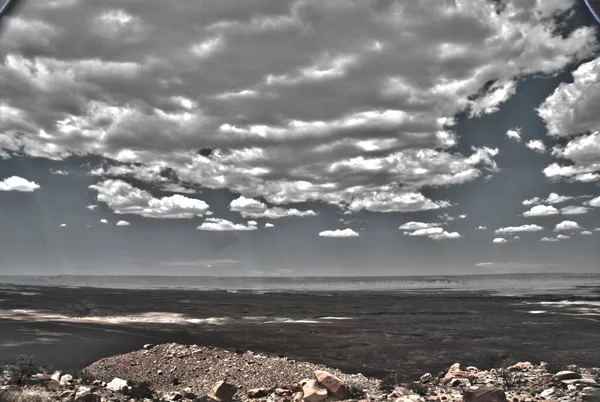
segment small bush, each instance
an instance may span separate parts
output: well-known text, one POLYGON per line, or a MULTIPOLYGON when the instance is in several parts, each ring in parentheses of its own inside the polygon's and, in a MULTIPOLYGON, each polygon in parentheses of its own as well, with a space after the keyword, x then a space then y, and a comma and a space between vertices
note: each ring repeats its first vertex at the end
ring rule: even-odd
POLYGON ((424 396, 428 394, 428 389, 427 385, 419 381, 418 381, 411 383, 411 387, 410 390, 416 394, 422 396, 424 396))
POLYGON ((129 387, 122 392, 127 396, 133 398, 137 400, 141 400, 145 398, 152 399, 154 395, 149 382, 140 382, 140 383, 129 381, 128 382, 129 387))
POLYGON ((20 385, 22 385, 24 381, 33 375, 36 374, 42 370, 39 364, 35 360, 32 356, 26 355, 19 355, 15 360, 14 364, 9 367, 9 371, 10 377, 20 385))
POLYGON ((0 396, 0 400, 3 402, 47 402, 53 400, 54 396, 48 391, 42 388, 36 387, 30 388, 23 388, 15 390, 11 390, 3 393, 0 396))
POLYGON ((380 390, 387 392, 391 392, 398 386, 400 386, 406 382, 406 375, 396 372, 392 372, 383 377, 379 386, 380 390))
POLYGON ((73 374, 73 378, 78 379, 80 380, 82 384, 86 385, 90 385, 94 382, 95 378, 90 374, 84 371, 80 371, 73 374))
POLYGON ((364 399, 366 395, 364 390, 361 389, 356 386, 352 385, 348 387, 348 390, 351 398, 354 399, 359 400, 364 399))

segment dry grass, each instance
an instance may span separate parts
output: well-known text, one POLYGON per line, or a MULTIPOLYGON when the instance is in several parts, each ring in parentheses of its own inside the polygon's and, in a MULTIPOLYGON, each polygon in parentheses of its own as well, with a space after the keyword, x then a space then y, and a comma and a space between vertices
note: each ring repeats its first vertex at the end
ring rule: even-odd
POLYGON ((31 388, 20 388, 22 389, 8 391, 0 394, 0 402, 46 402, 55 400, 54 395, 46 390, 42 388, 33 387, 31 388))

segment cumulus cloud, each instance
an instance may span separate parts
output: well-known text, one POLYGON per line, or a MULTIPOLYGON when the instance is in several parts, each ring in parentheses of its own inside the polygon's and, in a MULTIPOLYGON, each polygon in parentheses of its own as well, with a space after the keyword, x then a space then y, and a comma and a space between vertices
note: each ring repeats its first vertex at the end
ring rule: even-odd
POLYGON ((532 224, 527 225, 506 227, 500 228, 495 230, 495 234, 508 234, 524 232, 535 232, 543 230, 544 228, 538 225, 532 224))
POLYGON ((347 228, 342 230, 338 229, 334 230, 328 230, 320 232, 319 235, 321 237, 356 237, 361 236, 357 232, 349 228, 347 228))
POLYGON ((442 228, 438 227, 432 227, 428 228, 418 229, 413 232, 406 232, 404 233, 410 236, 427 236, 441 234, 445 231, 442 228))
POLYGON ((105 224, 109 222, 105 219, 101 219, 100 222, 105 224))
POLYGON ((438 223, 429 223, 421 222, 412 221, 405 223, 400 226, 399 227, 400 230, 413 231, 432 228, 440 226, 440 224, 438 223))
POLYGON ((428 237, 432 239, 435 240, 458 239, 462 237, 458 232, 450 232, 444 231, 441 233, 433 234, 428 237))
POLYGON ((90 188, 98 192, 97 200, 104 203, 117 214, 132 214, 139 215, 150 218, 168 218, 172 219, 181 218, 192 218, 196 216, 202 216, 208 211, 209 207, 204 201, 190 198, 177 194, 171 196, 159 198, 155 198, 147 191, 139 189, 124 181, 110 179, 90 186, 90 188))
POLYGON ((541 242, 558 242, 559 240, 559 239, 551 237, 544 237, 539 240, 541 242))
POLYGON ((587 202, 587 206, 588 205, 592 207, 595 207, 600 208, 600 196, 595 198, 587 202))
POLYGON ((0 191, 9 191, 28 192, 32 192, 40 187, 36 182, 30 181, 18 176, 12 176, 0 181, 0 191))
POLYGON ((566 235, 559 234, 556 238, 559 240, 565 240, 570 238, 570 236, 566 235))
POLYGON ((487 227, 485 226, 479 226, 478 225, 477 230, 487 230, 487 227))
POLYGON ((520 128, 516 128, 514 129, 510 129, 506 132, 506 136, 511 140, 518 142, 521 142, 521 136, 520 132, 521 130, 520 128))
POLYGON ((553 156, 567 161, 567 163, 555 162, 544 169, 544 173, 548 178, 584 182, 591 182, 600 180, 600 115, 598 111, 600 107, 600 57, 582 64, 573 72, 573 83, 561 83, 556 90, 550 95, 538 109, 538 113, 545 123, 549 136, 556 139, 563 139, 566 144, 555 146, 552 151, 553 156))
POLYGON ((90 210, 94 210, 99 206, 95 204, 91 205, 87 205, 86 208, 90 210))
POLYGON ((128 226, 131 224, 127 221, 123 220, 119 220, 116 224, 116 226, 128 226))
POLYGON ((56 170, 50 169, 50 173, 54 175, 61 175, 65 176, 69 175, 69 172, 64 170, 56 170))
POLYGON ((568 221, 563 221, 557 224, 555 227, 554 231, 577 231, 582 229, 577 222, 573 221, 570 221, 566 220, 568 221))
POLYGON ((274 227, 274 224, 268 222, 266 223, 265 223, 264 227, 266 228, 270 228, 274 227))
POLYGON ((542 154, 546 152, 546 147, 542 141, 540 140, 529 140, 525 145, 527 148, 535 152, 542 154))
POLYGON ((526 217, 527 217, 550 216, 559 214, 559 212, 555 207, 551 206, 542 205, 538 205, 533 207, 528 211, 524 212, 522 215, 526 217))
POLYGON ((541 198, 539 197, 535 197, 531 199, 525 200, 523 201, 523 205, 533 205, 542 203, 549 204, 556 204, 565 202, 574 199, 588 197, 586 196, 570 196, 560 195, 556 193, 550 193, 546 199, 541 198))
POLYGON ((508 241, 504 238, 498 237, 500 238, 495 238, 493 239, 493 243, 498 243, 496 244, 503 243, 507 243, 508 241))
POLYGON ((583 231, 579 234, 588 236, 590 235, 593 235, 593 232, 588 230, 585 230, 583 231))
POLYGON ((62 223, 58 226, 62 227, 66 227, 67 225, 64 223, 62 223))
POLYGON ((128 164, 126 175, 162 186, 184 183, 211 188, 226 188, 251 199, 262 195, 271 206, 319 200, 347 211, 406 212, 439 209, 449 206, 447 201, 427 198, 421 190, 426 187, 459 185, 495 173, 497 149, 478 147, 463 154, 456 150, 455 117, 461 111, 473 116, 493 112, 516 92, 516 83, 523 75, 557 73, 573 63, 589 57, 597 49, 594 28, 584 27, 562 36, 554 16, 570 10, 575 0, 510 2, 499 13, 492 2, 469 0, 458 2, 392 2, 354 1, 341 4, 315 1, 243 2, 209 0, 201 2, 160 2, 150 7, 138 2, 123 3, 117 8, 103 3, 71 2, 63 7, 46 7, 44 2, 26 2, 17 19, 7 22, 3 37, 7 44, 0 51, 0 149, 4 158, 16 154, 55 159, 90 153, 107 158, 114 165, 128 164), (170 173, 166 179, 158 173, 168 168, 170 173), (77 37, 77 47, 67 38, 77 37))
POLYGON ((567 206, 562 208, 561 207, 560 213, 564 215, 572 215, 585 214, 589 212, 589 208, 582 206, 567 206))
POLYGON ((262 218, 276 219, 286 217, 299 217, 316 216, 317 214, 312 210, 301 211, 294 208, 288 208, 276 207, 270 208, 264 203, 260 201, 242 196, 241 196, 230 203, 230 211, 240 212, 243 217, 262 218))
POLYGON ((234 223, 225 219, 208 217, 200 226, 197 227, 198 230, 207 231, 252 231, 257 229, 256 222, 250 222, 243 224, 234 223))

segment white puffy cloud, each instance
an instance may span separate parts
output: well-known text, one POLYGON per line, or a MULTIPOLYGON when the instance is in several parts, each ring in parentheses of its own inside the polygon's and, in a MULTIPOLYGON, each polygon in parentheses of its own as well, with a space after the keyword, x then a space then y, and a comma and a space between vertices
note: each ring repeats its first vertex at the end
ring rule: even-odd
POLYGON ((487 227, 485 226, 479 226, 475 229, 480 230, 487 230, 487 227))
POLYGON ((320 232, 319 235, 321 237, 358 237, 359 233, 349 228, 347 228, 342 230, 338 229, 334 230, 328 230, 320 232))
POLYGON ((582 206, 567 206, 562 208, 561 207, 560 213, 564 215, 572 215, 585 214, 589 212, 589 208, 582 206))
POLYGON ((544 237, 539 240, 541 242, 558 242, 559 240, 559 239, 551 237, 544 237))
POLYGON ((443 233, 444 231, 442 228, 438 227, 432 227, 428 228, 418 229, 413 232, 406 232, 404 233, 410 236, 423 236, 438 235, 443 233))
POLYGON ((566 220, 568 221, 563 221, 557 224, 555 227, 554 231, 577 231, 582 229, 577 222, 573 221, 570 221, 566 220))
POLYGON ((59 170, 61 169, 56 170, 50 169, 50 173, 54 175, 61 175, 65 176, 69 175, 69 172, 64 170, 59 170))
POLYGON ((58 226, 62 227, 66 227, 67 225, 64 223, 62 223, 58 226))
POLYGON ((0 191, 9 191, 28 192, 32 192, 40 187, 36 182, 30 181, 18 176, 12 176, 0 181, 0 191))
POLYGON ((507 243, 508 241, 504 238, 498 237, 500 238, 495 238, 493 239, 493 243, 497 243, 498 244, 503 243, 507 243))
POLYGON ((401 230, 414 231, 422 229, 427 229, 440 226, 440 224, 438 223, 429 223, 421 222, 412 221, 405 223, 398 227, 401 230))
POLYGON ((100 222, 104 224, 107 224, 109 222, 105 219, 101 219, 100 222))
POLYGON ((533 197, 535 198, 528 199, 523 201, 522 204, 527 206, 530 205, 534 205, 539 203, 543 201, 543 200, 538 197, 533 197))
POLYGON ((579 234, 588 236, 590 235, 593 235, 593 232, 588 230, 585 230, 583 231, 579 234))
POLYGON ((119 220, 116 224, 116 226, 128 226, 131 224, 127 221, 123 220, 119 220))
POLYGON ((584 198, 588 196, 570 196, 560 195, 556 193, 550 193, 546 199, 541 198, 539 197, 535 197, 531 199, 525 200, 523 201, 523 205, 533 205, 542 203, 549 204, 557 204, 561 203, 578 198, 584 198))
POLYGON ((588 182, 600 180, 600 115, 598 111, 600 107, 600 57, 582 64, 573 72, 573 82, 560 84, 554 93, 550 95, 538 109, 538 113, 545 122, 549 137, 566 139, 566 145, 558 145, 553 148, 552 155, 568 161, 567 165, 556 162, 544 169, 544 174, 551 179, 565 179, 573 181, 588 182))
POLYGON ((495 234, 508 234, 524 232, 535 232, 543 230, 544 228, 538 225, 533 224, 529 224, 527 225, 506 227, 500 228, 495 230, 495 234))
POLYGON ((252 231, 258 229, 255 221, 253 225, 249 222, 246 224, 237 224, 227 220, 219 218, 215 218, 209 217, 199 226, 197 228, 198 230, 207 231, 252 231))
POLYGON ((556 238, 559 240, 565 240, 570 238, 570 236, 566 235, 559 234, 556 238))
POLYGON ((270 228, 274 227, 274 224, 268 222, 266 223, 265 223, 264 227, 266 228, 270 228))
POLYGON ((588 205, 592 207, 595 207, 600 208, 600 196, 595 198, 594 198, 587 202, 587 206, 588 205))
POLYGON ((95 204, 91 205, 87 205, 86 208, 93 211, 94 210, 99 206, 95 204))
POLYGON ((230 203, 230 211, 240 212, 243 217, 262 218, 276 219, 286 217, 299 217, 316 216, 317 214, 312 210, 301 211, 294 208, 288 208, 276 207, 270 208, 264 203, 260 201, 242 196, 241 196, 230 203))
POLYGON ((462 237, 458 232, 451 232, 443 231, 442 233, 434 234, 433 234, 429 236, 431 239, 438 240, 454 239, 458 239, 462 237))
POLYGON ((521 142, 521 136, 520 132, 521 130, 520 128, 516 128, 514 129, 510 129, 506 132, 506 136, 511 140, 518 142, 521 142))
POLYGON ((155 198, 148 192, 135 187, 128 183, 121 180, 109 179, 89 187, 98 192, 97 200, 104 203, 117 214, 132 214, 139 215, 150 218, 168 218, 172 219, 181 218, 192 218, 196 216, 202 216, 208 211, 209 207, 204 201, 190 198, 177 194, 171 196, 159 198, 155 198))
POLYGON ((528 211, 524 212, 522 215, 526 217, 531 217, 548 216, 555 215, 559 214, 559 212, 556 208, 552 206, 541 205, 537 205, 533 207, 528 211))
POLYGON ((449 202, 425 197, 422 188, 459 185, 496 172, 497 149, 474 148, 464 154, 456 151, 455 116, 462 112, 475 116, 493 112, 515 93, 517 80, 532 73, 552 74, 592 55, 596 49, 595 30, 587 26, 562 36, 554 16, 570 10, 576 0, 510 2, 498 13, 495 3, 480 0, 399 2, 359 0, 345 3, 310 1, 255 1, 210 0, 199 2, 159 2, 151 6, 131 1, 116 8, 103 3, 72 2, 60 7, 46 7, 43 2, 27 2, 20 11, 18 20, 10 19, 3 32, 6 45, 0 51, 0 149, 4 158, 16 154, 56 159, 74 155, 95 154, 129 166, 116 177, 130 176, 162 187, 181 183, 212 188, 226 188, 251 199, 262 195, 269 204, 278 205, 319 200, 349 211, 406 212, 445 208, 449 202), (164 178, 158 173, 167 168, 178 178, 164 178), (65 38, 77 37, 77 47, 65 38))
POLYGON ((541 154, 546 152, 546 147, 542 141, 540 140, 529 140, 525 145, 527 148, 533 151, 541 154))

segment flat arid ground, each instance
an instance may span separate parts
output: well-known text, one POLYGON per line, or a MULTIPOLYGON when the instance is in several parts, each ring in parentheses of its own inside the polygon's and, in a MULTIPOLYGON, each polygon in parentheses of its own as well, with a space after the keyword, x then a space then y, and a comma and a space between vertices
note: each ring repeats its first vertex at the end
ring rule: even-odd
POLYGON ((506 297, 464 292, 420 293, 353 292, 299 294, 266 293, 262 294, 180 290, 124 290, 89 288, 30 287, 0 286, 0 361, 8 361, 23 353, 35 356, 40 363, 63 369, 78 370, 101 358, 138 349, 144 344, 173 342, 268 353, 335 367, 347 372, 378 376, 395 370, 414 377, 428 371, 436 373, 455 362, 484 369, 515 361, 546 361, 590 367, 600 363, 599 335, 600 331, 600 296, 574 297, 555 295, 524 297, 506 297))

